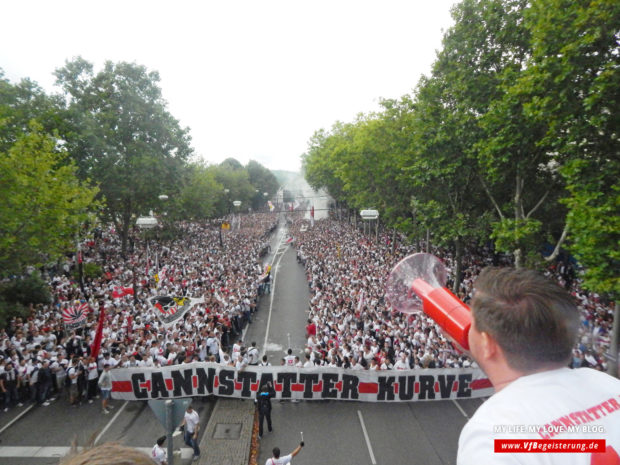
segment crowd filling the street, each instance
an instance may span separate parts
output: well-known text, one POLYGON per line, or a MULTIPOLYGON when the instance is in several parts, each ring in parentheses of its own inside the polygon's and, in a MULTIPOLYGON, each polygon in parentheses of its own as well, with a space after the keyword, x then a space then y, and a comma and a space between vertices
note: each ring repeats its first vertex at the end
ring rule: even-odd
MULTIPOLYGON (((239 225, 221 236, 221 220, 205 223, 179 223, 179 236, 173 240, 148 239, 137 229, 132 232, 129 248, 123 255, 118 233, 110 226, 102 226, 80 244, 82 262, 101 266, 101 276, 77 279, 75 255, 40 270, 52 291, 53 301, 46 305, 32 306, 28 318, 13 318, 0 333, 0 393, 4 412, 33 402, 45 407, 56 400, 76 408, 83 403, 100 402, 102 414, 110 413, 111 370, 132 367, 157 367, 201 361, 212 362, 242 370, 245 366, 275 364, 305 368, 322 366, 356 370, 395 370, 472 367, 476 363, 458 350, 431 319, 422 314, 405 315, 392 310, 384 298, 385 284, 390 271, 401 259, 426 247, 423 241, 413 246, 401 236, 386 232, 368 236, 351 223, 333 218, 311 222, 300 213, 292 212, 287 215, 289 246, 296 249, 298 263, 305 268, 310 297, 307 308, 289 309, 293 312, 308 311, 305 349, 286 348, 282 354, 260 356, 261 349, 252 341, 244 341, 243 332, 258 310, 261 297, 272 292, 272 273, 264 258, 274 240, 280 217, 275 213, 244 214, 239 225), (169 319, 173 310, 156 305, 158 295, 172 298, 174 311, 189 299, 192 304, 178 319, 169 319), (101 311, 105 316, 98 354, 92 352, 101 311)), ((581 288, 577 266, 569 260, 557 261, 547 269, 547 275, 553 277, 577 299, 581 315, 580 337, 570 366, 605 370, 613 312, 611 304, 581 288)), ((480 246, 465 255, 461 284, 456 293, 466 303, 472 298, 472 282, 487 264, 507 264, 506 258, 480 246)), ((455 257, 448 251, 430 246, 430 252, 443 260, 451 277, 455 268, 455 257)))

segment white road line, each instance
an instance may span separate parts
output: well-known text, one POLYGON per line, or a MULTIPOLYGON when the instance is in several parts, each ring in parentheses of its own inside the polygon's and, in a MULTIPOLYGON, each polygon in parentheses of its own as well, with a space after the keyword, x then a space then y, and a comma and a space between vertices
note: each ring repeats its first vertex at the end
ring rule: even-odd
MULTIPOLYGON (((277 275, 277 268, 284 254, 283 252, 278 259, 275 270, 273 274, 272 281, 270 289, 270 302, 268 318, 265 333, 265 337, 264 342, 262 346, 263 347, 261 357, 265 355, 266 350, 265 349, 267 345, 269 336, 270 325, 272 313, 274 294, 275 296, 275 291, 277 275)), ((271 269, 274 270, 273 264, 276 257, 275 255, 273 261, 272 259, 271 269)), ((282 235, 279 240, 282 241, 284 235, 282 235)))
POLYGON ((126 401, 118 410, 114 416, 106 425, 99 435, 95 438, 94 445, 97 445, 99 441, 112 424, 118 417, 125 407, 128 405, 129 401, 126 401))
POLYGON ((361 425, 365 439, 368 449, 372 465, 376 465, 376 461, 374 455, 367 432, 361 411, 358 410, 358 415, 361 425))
POLYGON ((464 417, 469 418, 469 417, 462 407, 458 404, 456 400, 452 399, 452 401, 458 409, 462 414, 464 417))
MULTIPOLYGON (((7 458, 57 458, 66 456, 71 451, 71 447, 63 446, 64 447, 44 446, 2 446, 0 449, 0 457, 7 458)), ((193 455, 193 449, 186 447, 179 449, 174 452, 180 451, 182 460, 190 460, 193 455)), ((152 448, 148 447, 135 447, 134 449, 138 450, 150 456, 152 448)), ((82 450, 79 446, 77 450, 82 450)))
POLYGON ((32 404, 28 407, 1 429, 0 430, 0 435, 13 424, 16 422, 29 411, 36 405, 32 404))

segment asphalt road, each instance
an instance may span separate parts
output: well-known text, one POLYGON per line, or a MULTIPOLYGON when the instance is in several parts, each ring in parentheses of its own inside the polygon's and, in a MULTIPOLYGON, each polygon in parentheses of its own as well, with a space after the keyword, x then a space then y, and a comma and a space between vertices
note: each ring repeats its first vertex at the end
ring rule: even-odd
MULTIPOLYGON (((294 461, 295 465, 312 464, 403 464, 446 465, 455 463, 459 431, 480 404, 481 400, 472 399, 465 401, 446 401, 380 404, 337 401, 273 402, 274 431, 263 436, 258 463, 262 465, 271 455, 272 447, 277 446, 286 454, 296 447, 303 433, 306 446, 294 461)), ((115 407, 109 415, 103 415, 97 402, 70 409, 66 399, 59 399, 48 407, 37 406, 16 408, 6 413, 0 411, 0 465, 32 465, 55 464, 74 441, 81 445, 94 441, 98 443, 113 441, 150 450, 158 436, 165 434, 165 430, 145 402, 111 401, 115 407)), ((309 291, 304 270, 297 262, 294 247, 285 243, 287 232, 283 225, 272 237, 272 252, 265 261, 273 265, 272 293, 261 299, 259 310, 245 334, 246 345, 256 341, 261 352, 266 354, 272 364, 278 365, 289 345, 297 355, 304 350, 309 291)), ((213 399, 205 398, 194 403, 204 430, 214 403, 213 399)), ((175 449, 182 448, 183 458, 174 463, 184 465, 191 463, 191 453, 182 443, 182 436, 176 436, 175 449)))
MULTIPOLYGON (((476 399, 471 400, 398 403, 391 404, 334 401, 282 402, 274 401, 272 416, 274 429, 273 433, 266 433, 262 439, 258 463, 262 465, 270 458, 273 447, 280 447, 284 455, 294 449, 300 441, 302 431, 306 446, 294 461, 295 465, 310 464, 404 464, 447 465, 455 463, 459 431, 483 401, 476 399)), ((278 365, 289 345, 297 355, 304 349, 309 292, 304 269, 296 260, 296 254, 293 246, 281 245, 273 248, 273 255, 268 260, 273 263, 274 282, 270 299, 263 299, 252 324, 247 330, 245 342, 255 341, 273 365, 278 365)), ((284 230, 282 242, 287 235, 284 230)))

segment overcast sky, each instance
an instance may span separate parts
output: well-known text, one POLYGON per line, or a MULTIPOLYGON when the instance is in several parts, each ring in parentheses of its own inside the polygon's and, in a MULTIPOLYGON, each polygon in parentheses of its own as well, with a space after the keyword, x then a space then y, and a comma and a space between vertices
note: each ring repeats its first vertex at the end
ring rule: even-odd
POLYGON ((95 64, 96 72, 106 60, 135 62, 160 73, 162 91, 172 115, 191 130, 192 143, 197 155, 213 164, 232 156, 244 164, 253 159, 271 169, 299 170, 308 140, 317 129, 330 128, 335 121, 352 122, 358 113, 376 111, 379 98, 397 98, 413 90, 422 74, 428 74, 436 53, 441 47, 442 32, 452 25, 449 9, 455 0, 298 1, 294 0, 207 1, 159 0, 56 1, 6 0, 2 2, 0 66, 12 82, 28 76, 48 91, 56 91, 52 72, 67 60, 79 55, 95 64))

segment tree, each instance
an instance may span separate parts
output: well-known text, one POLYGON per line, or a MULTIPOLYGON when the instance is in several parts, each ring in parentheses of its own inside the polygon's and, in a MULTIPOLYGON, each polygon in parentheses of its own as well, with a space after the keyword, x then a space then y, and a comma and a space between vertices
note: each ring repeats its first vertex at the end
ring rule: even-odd
POLYGON ((568 246, 585 268, 584 283, 588 288, 615 298, 620 297, 620 218, 618 214, 620 203, 620 142, 618 138, 620 127, 620 70, 618 66, 620 10, 619 2, 601 1, 536 0, 526 16, 526 23, 532 32, 533 51, 530 65, 514 90, 527 96, 526 114, 534 121, 544 123, 547 130, 541 141, 555 153, 559 161, 559 170, 568 191, 563 201, 567 208, 568 246))
POLYGON ((222 184, 218 183, 216 179, 216 173, 214 168, 199 163, 195 163, 188 166, 183 186, 179 194, 180 201, 177 216, 188 219, 205 219, 212 218, 216 213, 216 206, 223 190, 222 184))
POLYGON ((252 198, 251 204, 254 210, 258 210, 265 205, 266 201, 264 194, 266 191, 268 195, 273 194, 279 189, 279 184, 274 174, 269 170, 259 163, 253 160, 250 160, 245 168, 247 170, 250 184, 255 188, 255 194, 252 198))
POLYGON ((23 272, 25 266, 37 266, 55 260, 72 248, 80 224, 88 218, 88 213, 98 189, 88 187, 77 179, 77 167, 69 161, 66 150, 58 148, 58 141, 43 132, 40 125, 32 122, 29 132, 21 135, 7 152, 0 154, 0 196, 3 200, 0 204, 0 272, 4 275, 23 272))
POLYGON ((123 254, 127 248, 128 232, 137 216, 157 207, 159 194, 174 196, 180 189, 184 163, 192 153, 188 129, 183 129, 167 110, 158 85, 160 75, 136 64, 122 62, 114 64, 108 61, 100 72, 93 74, 93 65, 81 58, 77 58, 56 71, 57 82, 67 94, 68 102, 66 117, 71 126, 64 134, 68 149, 79 166, 81 176, 90 178, 101 187, 101 194, 105 199, 105 214, 115 225, 121 236, 123 254))
POLYGON ((247 209, 256 193, 254 188, 250 182, 248 172, 237 160, 229 158, 218 165, 214 167, 215 180, 224 188, 220 193, 217 208, 218 217, 233 212, 232 202, 237 200, 242 202, 241 209, 247 209))
POLYGON ((0 128, 0 152, 8 151, 21 135, 29 131, 29 126, 32 120, 36 120, 47 134, 51 134, 64 125, 61 116, 61 110, 64 102, 60 96, 49 96, 34 82, 26 78, 16 84, 12 84, 4 78, 3 72, 0 68, 0 120, 2 124, 0 128))

